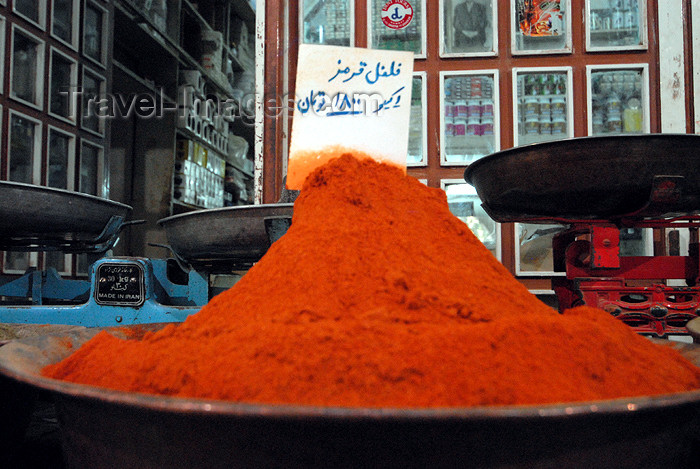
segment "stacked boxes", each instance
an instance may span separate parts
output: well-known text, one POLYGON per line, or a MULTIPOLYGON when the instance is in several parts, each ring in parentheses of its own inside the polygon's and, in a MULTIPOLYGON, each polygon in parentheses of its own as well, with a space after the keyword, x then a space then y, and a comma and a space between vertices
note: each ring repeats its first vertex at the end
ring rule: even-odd
POLYGON ((220 104, 217 100, 205 98, 205 82, 199 71, 195 70, 180 71, 180 79, 181 83, 178 90, 178 126, 202 140, 212 148, 225 155, 228 151, 228 122, 224 117, 220 104))
POLYGON ((494 132, 493 78, 486 76, 464 76, 445 79, 445 135, 457 137, 486 135, 492 136, 494 132))
POLYGON ((178 140, 173 185, 173 198, 180 202, 205 208, 224 207, 224 190, 225 160, 213 151, 195 141, 183 138, 178 140))

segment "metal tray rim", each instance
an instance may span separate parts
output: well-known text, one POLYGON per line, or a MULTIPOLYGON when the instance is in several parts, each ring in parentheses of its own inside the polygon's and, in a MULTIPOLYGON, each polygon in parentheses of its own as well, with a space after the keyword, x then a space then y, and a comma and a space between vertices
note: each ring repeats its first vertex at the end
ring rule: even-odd
POLYGON ((464 172, 464 178, 467 183, 472 184, 471 179, 474 172, 481 166, 492 162, 499 159, 507 157, 513 153, 523 153, 535 148, 545 149, 549 147, 558 147, 564 145, 569 145, 573 142, 639 139, 647 140, 652 139, 676 139, 680 138, 693 139, 697 139, 700 147, 700 135, 695 134, 675 133, 653 133, 649 134, 628 134, 600 135, 576 137, 569 137, 564 139, 533 143, 501 150, 478 159, 467 166, 464 172))
MULTIPOLYGON (((0 348, 0 374, 22 383, 66 397, 102 401, 127 407, 137 407, 154 411, 246 418, 299 419, 408 420, 454 420, 519 419, 559 419, 590 415, 620 415, 686 405, 700 405, 700 389, 686 392, 649 396, 637 396, 607 400, 556 403, 540 405, 524 405, 418 408, 342 407, 326 407, 309 405, 249 403, 210 399, 190 398, 121 391, 53 379, 7 365, 3 358, 15 349, 16 345, 29 345, 43 338, 31 338, 13 341, 0 348)), ((94 328, 53 336, 58 339, 69 337, 86 341, 102 329, 94 328)), ((693 344, 671 344, 698 353, 700 346, 693 344)))
POLYGON ((157 224, 161 226, 186 218, 191 218, 221 213, 236 212, 244 212, 258 208, 272 209, 279 208, 293 208, 294 204, 292 203, 277 203, 273 204, 261 204, 245 205, 226 207, 222 207, 207 209, 202 209, 170 216, 158 220, 157 224))
POLYGON ((106 198, 80 192, 72 191, 64 189, 50 187, 12 181, 0 181, 0 185, 4 185, 10 187, 15 187, 20 189, 24 188, 47 193, 56 193, 106 204, 121 208, 130 212, 134 209, 126 204, 106 198))

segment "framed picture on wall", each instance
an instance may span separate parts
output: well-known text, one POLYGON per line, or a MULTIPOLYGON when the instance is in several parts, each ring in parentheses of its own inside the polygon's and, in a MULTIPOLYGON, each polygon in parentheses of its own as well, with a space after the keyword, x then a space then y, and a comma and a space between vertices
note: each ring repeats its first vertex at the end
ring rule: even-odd
POLYGON ((572 53, 571 17, 571 0, 552 0, 544 1, 522 0, 511 0, 511 52, 515 55, 534 55, 572 53))
POLYGON ((497 9, 497 2, 493 0, 440 0, 440 57, 497 56, 498 38, 497 9))

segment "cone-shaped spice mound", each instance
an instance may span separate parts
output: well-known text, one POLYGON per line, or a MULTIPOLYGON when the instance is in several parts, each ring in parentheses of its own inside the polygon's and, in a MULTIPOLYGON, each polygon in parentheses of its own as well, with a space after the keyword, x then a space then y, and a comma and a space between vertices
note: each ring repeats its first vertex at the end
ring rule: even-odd
POLYGON ((232 289, 223 293, 182 324, 169 326, 140 340, 122 340, 102 332, 67 359, 44 370, 45 376, 129 391, 248 402, 346 406, 426 407, 553 403, 678 392, 700 388, 700 370, 669 347, 655 345, 603 311, 582 307, 560 315, 530 294, 449 210, 443 191, 425 186, 394 167, 345 155, 329 162, 309 176, 296 202, 292 227, 232 289))

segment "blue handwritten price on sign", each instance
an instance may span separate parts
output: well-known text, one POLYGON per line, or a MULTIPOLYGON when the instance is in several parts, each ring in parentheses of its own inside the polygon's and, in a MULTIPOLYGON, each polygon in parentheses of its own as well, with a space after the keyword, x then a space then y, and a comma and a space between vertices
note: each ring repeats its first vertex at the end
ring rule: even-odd
POLYGON ((413 52, 378 50, 324 45, 300 44, 298 57, 293 116, 287 173, 287 188, 300 188, 307 174, 338 152, 359 152, 380 161, 391 163, 404 168, 407 150, 413 74, 413 52))

